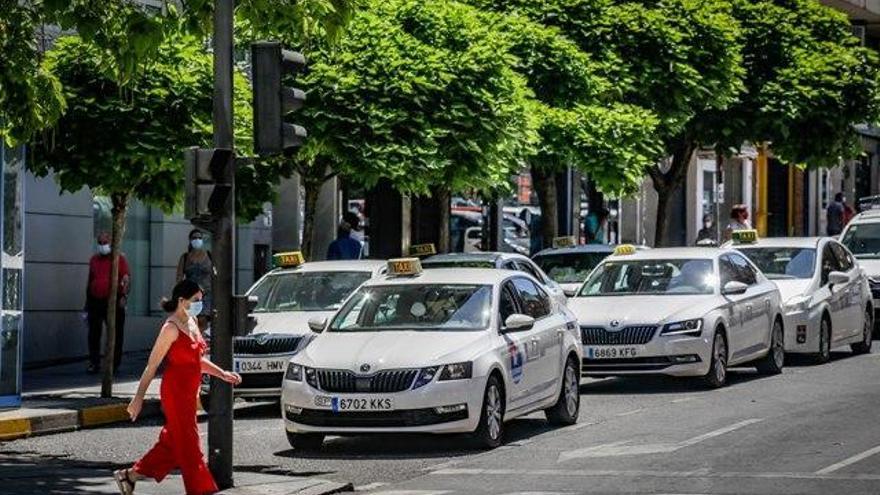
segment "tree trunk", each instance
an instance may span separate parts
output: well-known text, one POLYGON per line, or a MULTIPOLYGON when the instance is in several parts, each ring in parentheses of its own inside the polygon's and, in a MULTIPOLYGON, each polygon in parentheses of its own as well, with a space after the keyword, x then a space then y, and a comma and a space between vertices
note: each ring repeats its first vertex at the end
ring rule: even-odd
POLYGON ((438 253, 448 253, 450 250, 450 226, 451 204, 451 193, 447 188, 439 187, 434 190, 439 207, 439 219, 437 227, 438 229, 437 237, 438 241, 436 248, 438 253))
POLYGON ((657 164, 648 170, 652 180, 654 188, 658 196, 655 227, 654 247, 660 247, 666 245, 669 213, 669 202, 673 193, 685 183, 692 156, 698 145, 687 138, 682 138, 674 146, 673 152, 669 169, 663 172, 657 164))
POLYGON ((533 165, 531 168, 532 184, 538 197, 539 205, 541 212, 541 226, 542 248, 551 247, 553 239, 557 236, 558 231, 557 194, 554 174, 541 167, 533 165))
POLYGON ((122 241, 124 234, 129 196, 127 192, 122 194, 115 194, 111 195, 112 205, 111 259, 110 290, 107 306, 107 334, 103 364, 103 372, 101 396, 105 398, 112 397, 115 353, 115 345, 117 336, 116 319, 118 306, 119 278, 119 260, 122 241))
POLYGON ((301 241, 301 250, 305 259, 312 260, 312 251, 314 227, 316 209, 322 185, 321 179, 307 177, 303 175, 301 178, 305 194, 305 210, 303 220, 303 237, 301 241))

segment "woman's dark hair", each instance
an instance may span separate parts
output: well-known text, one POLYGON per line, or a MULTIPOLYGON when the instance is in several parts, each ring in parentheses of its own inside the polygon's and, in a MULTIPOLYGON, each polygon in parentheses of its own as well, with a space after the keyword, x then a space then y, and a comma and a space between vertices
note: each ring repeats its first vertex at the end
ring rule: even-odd
POLYGON ((171 314, 177 310, 180 299, 188 299, 192 297, 196 294, 203 291, 200 285, 193 281, 185 279, 175 285, 172 291, 171 297, 163 299, 161 303, 161 306, 164 311, 171 314))

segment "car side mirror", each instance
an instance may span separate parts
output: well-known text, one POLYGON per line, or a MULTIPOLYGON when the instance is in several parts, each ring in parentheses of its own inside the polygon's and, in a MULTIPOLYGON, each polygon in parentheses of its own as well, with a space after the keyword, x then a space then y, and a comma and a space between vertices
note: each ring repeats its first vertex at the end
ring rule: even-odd
POLYGON ((836 285, 849 283, 850 279, 849 275, 843 272, 837 271, 833 271, 828 274, 828 283, 833 286, 836 285))
POLYGON ((535 319, 530 316, 522 314, 512 314, 505 320, 503 330, 502 328, 502 333, 514 332, 531 329, 534 325, 535 319))
POLYGON ((327 317, 314 317, 308 320, 308 325, 311 331, 317 333, 322 333, 327 325, 327 317))
POLYGON ((571 298, 571 297, 575 297, 577 293, 577 289, 571 290, 572 289, 566 290, 564 288, 563 293, 564 293, 566 297, 571 298))
POLYGON ((742 282, 736 281, 730 281, 723 286, 722 293, 724 295, 737 295, 745 293, 748 289, 748 285, 742 282))

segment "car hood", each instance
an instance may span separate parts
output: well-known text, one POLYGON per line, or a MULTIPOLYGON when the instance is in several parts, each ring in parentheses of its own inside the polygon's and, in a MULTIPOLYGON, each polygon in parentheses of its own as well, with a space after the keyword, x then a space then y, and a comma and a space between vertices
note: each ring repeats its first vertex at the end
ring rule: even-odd
POLYGON ((361 365, 366 364, 371 367, 371 372, 387 369, 414 368, 465 361, 469 361, 486 350, 489 342, 485 331, 443 332, 411 331, 384 331, 380 332, 326 332, 318 336, 302 353, 302 364, 322 368, 358 370, 361 365))
POLYGON ((880 259, 858 259, 858 263, 862 268, 865 271, 866 275, 874 279, 880 279, 880 259))
POLYGON ((791 298, 805 294, 810 287, 811 283, 811 279, 785 279, 781 280, 772 280, 778 288, 783 302, 790 300, 791 298))
POLYGON ((291 311, 286 312, 256 313, 252 315, 257 321, 253 334, 265 333, 301 335, 310 333, 311 331, 308 325, 308 321, 313 318, 330 318, 334 315, 334 311, 291 311))
POLYGON ((646 324, 663 323, 701 317, 710 311, 720 303, 718 296, 712 295, 654 295, 652 296, 627 296, 581 297, 569 299, 568 306, 575 314, 580 324, 586 326, 608 326, 611 321, 618 321, 620 326, 646 324))

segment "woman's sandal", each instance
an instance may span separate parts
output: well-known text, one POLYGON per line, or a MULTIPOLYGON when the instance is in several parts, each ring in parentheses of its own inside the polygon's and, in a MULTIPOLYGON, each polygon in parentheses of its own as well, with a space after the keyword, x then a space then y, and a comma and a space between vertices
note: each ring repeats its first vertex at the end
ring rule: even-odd
POLYGON ((134 492, 135 482, 131 477, 131 468, 126 469, 122 469, 114 471, 113 475, 120 493, 123 495, 133 495, 134 492))

